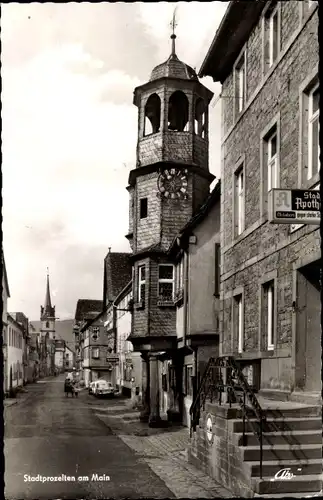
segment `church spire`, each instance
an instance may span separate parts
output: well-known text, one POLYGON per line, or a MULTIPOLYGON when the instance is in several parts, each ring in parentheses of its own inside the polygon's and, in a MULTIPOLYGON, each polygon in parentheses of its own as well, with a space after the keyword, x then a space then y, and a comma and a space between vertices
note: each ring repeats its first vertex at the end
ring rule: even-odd
POLYGON ((49 271, 47 267, 47 279, 46 290, 44 306, 41 307, 41 318, 55 318, 55 307, 52 307, 51 300, 50 292, 49 275, 49 271))
POLYGON ((45 299, 44 307, 45 311, 49 310, 52 308, 51 303, 50 291, 49 278, 49 271, 47 267, 47 283, 45 299))

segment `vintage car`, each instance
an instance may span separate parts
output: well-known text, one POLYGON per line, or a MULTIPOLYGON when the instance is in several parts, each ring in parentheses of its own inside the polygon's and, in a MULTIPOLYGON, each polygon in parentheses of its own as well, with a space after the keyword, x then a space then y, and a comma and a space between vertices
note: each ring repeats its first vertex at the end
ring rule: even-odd
POLYGON ((108 382, 104 380, 99 380, 95 382, 94 383, 92 391, 93 393, 96 397, 112 396, 114 395, 116 391, 111 382, 108 382))

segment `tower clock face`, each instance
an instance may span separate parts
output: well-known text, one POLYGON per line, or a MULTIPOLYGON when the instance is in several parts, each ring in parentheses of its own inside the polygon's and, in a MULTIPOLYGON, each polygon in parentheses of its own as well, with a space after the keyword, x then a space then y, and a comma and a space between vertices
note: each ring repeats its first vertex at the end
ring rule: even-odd
POLYGON ((186 169, 184 170, 176 168, 173 168, 162 171, 159 175, 158 180, 158 188, 159 192, 158 195, 165 198, 177 199, 182 198, 187 199, 187 188, 188 184, 187 175, 188 173, 186 169))

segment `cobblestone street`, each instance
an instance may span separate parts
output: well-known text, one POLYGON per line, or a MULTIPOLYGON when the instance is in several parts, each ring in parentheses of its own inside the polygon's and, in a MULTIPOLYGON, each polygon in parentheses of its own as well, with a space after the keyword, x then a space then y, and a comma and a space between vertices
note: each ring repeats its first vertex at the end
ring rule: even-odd
POLYGON ((29 385, 26 392, 13 401, 7 400, 5 404, 5 492, 7 500, 56 498, 65 499, 134 498, 202 498, 227 497, 232 496, 209 478, 187 463, 184 450, 188 443, 188 428, 152 429, 138 420, 139 413, 129 407, 129 399, 98 399, 88 394, 86 390, 82 391, 77 399, 65 398, 63 391, 63 379, 59 377, 29 385), (76 476, 76 481, 26 481, 24 475, 50 477, 63 475, 76 476), (92 474, 109 475, 110 481, 79 481, 77 478, 87 476, 91 478, 92 474))

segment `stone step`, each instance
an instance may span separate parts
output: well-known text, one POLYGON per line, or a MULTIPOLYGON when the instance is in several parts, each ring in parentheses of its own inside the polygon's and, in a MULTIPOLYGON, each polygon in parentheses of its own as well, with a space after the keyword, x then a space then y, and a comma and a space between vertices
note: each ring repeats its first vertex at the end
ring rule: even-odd
MULTIPOLYGON (((305 430, 299 431, 284 431, 268 432, 263 433, 263 444, 279 445, 280 444, 317 444, 322 443, 322 430, 305 430)), ((247 432, 245 435, 246 441, 246 446, 255 446, 259 445, 259 441, 257 435, 247 432)), ((238 445, 243 446, 243 441, 244 441, 242 432, 237 434, 238 445)))
POLYGON ((304 406, 306 407, 294 408, 272 408, 264 410, 266 417, 275 418, 289 418, 294 416, 299 418, 306 417, 317 417, 321 416, 322 412, 322 408, 318 406, 304 406))
MULTIPOLYGON (((300 430, 322 430, 322 421, 321 417, 315 417, 299 418, 291 417, 289 418, 267 418, 266 423, 268 431, 277 431, 300 430)), ((231 420, 233 427, 233 432, 242 432, 243 428, 243 421, 239 419, 231 420)), ((252 424, 254 425, 257 421, 254 419, 246 420, 246 430, 252 431, 252 424)))
POLYGON ((322 474, 317 474, 315 475, 311 475, 297 476, 290 479, 281 480, 267 479, 259 479, 253 478, 252 482, 254 491, 260 494, 279 494, 283 493, 287 494, 292 493, 309 492, 313 491, 314 492, 320 491, 322 487, 322 474))
MULTIPOLYGON (((262 471, 263 477, 268 477, 273 478, 278 471, 282 469, 290 469, 290 472, 296 475, 309 475, 318 474, 322 473, 322 458, 315 458, 317 459, 295 460, 286 460, 282 461, 276 460, 265 461, 263 464, 262 471)), ((259 462, 245 462, 250 471, 252 477, 260 477, 260 467, 259 462)))
MULTIPOLYGON (((306 445, 277 445, 273 447, 272 445, 263 445, 263 461, 272 460, 288 460, 290 459, 301 460, 318 458, 322 458, 322 444, 310 444, 306 445)), ((253 446, 241 447, 244 461, 259 461, 260 451, 259 443, 257 446, 253 446)))
MULTIPOLYGON (((288 498, 310 498, 321 497, 323 496, 323 492, 322 491, 319 491, 315 492, 308 492, 290 493, 288 494, 288 498)), ((263 498, 286 498, 286 493, 274 494, 263 494, 261 495, 256 493, 255 492, 254 497, 263 498)))

